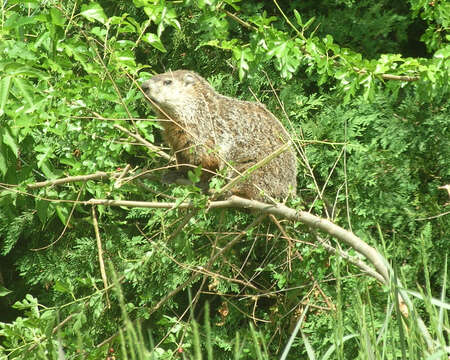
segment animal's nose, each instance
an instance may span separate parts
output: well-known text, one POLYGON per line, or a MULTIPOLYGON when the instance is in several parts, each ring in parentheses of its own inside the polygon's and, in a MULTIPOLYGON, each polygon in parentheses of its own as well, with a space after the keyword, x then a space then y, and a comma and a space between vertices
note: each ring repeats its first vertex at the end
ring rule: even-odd
POLYGON ((147 91, 150 87, 150 81, 145 81, 141 86, 142 90, 147 91))

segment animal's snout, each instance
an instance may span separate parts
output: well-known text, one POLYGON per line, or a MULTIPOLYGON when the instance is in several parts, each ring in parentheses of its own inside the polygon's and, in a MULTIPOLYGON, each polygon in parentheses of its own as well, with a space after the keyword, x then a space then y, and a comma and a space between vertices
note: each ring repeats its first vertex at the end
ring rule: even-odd
POLYGON ((148 81, 143 82, 141 86, 142 90, 146 92, 150 89, 150 80, 146 80, 148 81))

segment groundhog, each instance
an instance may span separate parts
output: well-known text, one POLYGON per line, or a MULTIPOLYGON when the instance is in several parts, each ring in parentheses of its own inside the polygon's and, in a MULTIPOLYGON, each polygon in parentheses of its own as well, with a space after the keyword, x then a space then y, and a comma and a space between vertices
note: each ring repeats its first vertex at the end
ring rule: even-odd
POLYGON ((207 179, 219 171, 231 179, 241 176, 249 168, 284 146, 287 149, 259 168, 246 174, 244 178, 236 181, 229 193, 251 199, 264 201, 276 199, 281 200, 291 195, 295 195, 296 187, 296 157, 291 146, 285 146, 290 140, 287 132, 273 114, 263 105, 259 103, 244 101, 222 95, 216 92, 207 81, 195 72, 184 70, 178 70, 156 75, 141 85, 158 117, 168 120, 163 122, 163 139, 174 151, 178 164, 201 165, 204 170, 203 177, 207 179))

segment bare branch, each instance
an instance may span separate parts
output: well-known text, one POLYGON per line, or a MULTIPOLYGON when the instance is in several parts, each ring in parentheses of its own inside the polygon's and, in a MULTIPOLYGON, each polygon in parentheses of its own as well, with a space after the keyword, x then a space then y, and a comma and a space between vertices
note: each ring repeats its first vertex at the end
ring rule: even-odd
POLYGON ((404 76, 389 74, 383 74, 380 76, 384 79, 389 80, 394 80, 405 81, 410 82, 419 80, 421 78, 418 76, 404 76))
POLYGON ((165 159, 169 161, 173 161, 173 157, 172 157, 163 151, 158 147, 154 145, 148 141, 138 134, 132 132, 121 126, 115 123, 114 127, 125 133, 139 142, 151 150, 165 159))
POLYGON ((109 309, 111 306, 108 294, 108 284, 107 277, 104 264, 102 244, 98 223, 97 217, 95 209, 95 206, 92 206, 91 211, 94 229, 97 243, 97 247, 99 262, 101 276, 104 284, 105 294, 107 303, 109 309))
POLYGON ((87 175, 77 176, 71 176, 64 178, 39 182, 27 185, 27 189, 33 189, 45 187, 50 186, 59 185, 67 183, 82 181, 85 182, 91 180, 102 179, 110 176, 114 176, 116 174, 120 174, 120 172, 106 173, 108 172, 99 172, 87 175))
POLYGON ((131 168, 131 167, 128 163, 126 166, 118 177, 114 184, 114 188, 118 189, 119 188, 122 186, 122 180, 130 170, 131 168))
POLYGON ((326 242, 325 240, 320 237, 316 235, 316 238, 324 248, 327 251, 332 254, 341 256, 344 259, 350 263, 358 267, 367 274, 371 276, 380 282, 385 284, 385 279, 377 272, 376 272, 365 263, 361 260, 354 256, 352 256, 345 251, 341 250, 337 250, 326 242))
MULTIPOLYGON (((328 220, 316 216, 310 213, 302 211, 297 211, 281 204, 275 205, 268 204, 254 200, 249 200, 235 196, 231 196, 228 200, 210 202, 208 208, 243 208, 260 211, 260 212, 277 216, 293 221, 299 221, 315 229, 323 231, 332 236, 345 243, 367 258, 386 282, 389 280, 388 270, 385 264, 386 262, 378 251, 363 241, 353 233, 344 229, 328 220)), ((180 204, 174 203, 151 202, 118 200, 92 199, 82 204, 91 205, 120 206, 131 207, 156 208, 165 208, 169 209, 176 208, 193 208, 192 204, 185 202, 180 204)))

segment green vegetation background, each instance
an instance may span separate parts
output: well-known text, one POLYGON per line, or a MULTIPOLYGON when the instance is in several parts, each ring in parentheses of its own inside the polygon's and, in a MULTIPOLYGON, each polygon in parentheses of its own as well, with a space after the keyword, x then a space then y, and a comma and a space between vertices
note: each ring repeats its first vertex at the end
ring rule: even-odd
MULTIPOLYGON (((298 197, 287 204, 333 220, 385 254, 408 288, 445 300, 445 274, 449 243, 450 163, 449 46, 450 3, 437 0, 368 1, 338 0, 275 2, 227 0, 169 1, 0 1, 0 299, 0 358, 58 358, 58 348, 69 358, 80 356, 99 360, 123 350, 122 358, 135 358, 130 343, 119 335, 101 347, 97 346, 120 331, 126 323, 137 327, 143 338, 135 341, 153 353, 154 358, 199 358, 199 352, 214 353, 214 359, 279 357, 308 303, 301 334, 289 348, 289 358, 311 358, 310 347, 320 359, 334 345, 336 359, 358 359, 372 352, 375 360, 404 358, 421 359, 432 355, 414 331, 408 332, 408 346, 401 345, 405 335, 390 312, 393 297, 387 289, 338 257, 327 254, 306 226, 282 222, 283 232, 268 218, 254 225, 255 215, 235 210, 208 210, 206 196, 194 187, 164 186, 160 178, 167 161, 130 137, 114 125, 136 131, 155 145, 161 145, 160 127, 138 87, 153 74, 181 68, 193 70, 205 77, 221 94, 263 102, 284 123, 299 148, 298 197), (193 213, 180 210, 96 207, 108 291, 101 273, 91 208, 74 202, 93 198, 157 201, 193 201, 198 209, 193 213), (29 185, 47 180, 100 172, 108 172, 107 178, 34 188, 29 185), (131 165, 129 176, 148 171, 148 176, 116 186, 112 175, 131 165), (222 257, 205 269, 212 254, 241 234, 241 239, 222 257), (187 287, 182 284, 199 271, 203 275, 187 287), (202 323, 209 319, 199 331, 193 320, 202 323)), ((441 352, 448 339, 448 316, 434 317, 431 304, 416 298, 416 304, 441 352)))

